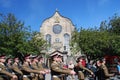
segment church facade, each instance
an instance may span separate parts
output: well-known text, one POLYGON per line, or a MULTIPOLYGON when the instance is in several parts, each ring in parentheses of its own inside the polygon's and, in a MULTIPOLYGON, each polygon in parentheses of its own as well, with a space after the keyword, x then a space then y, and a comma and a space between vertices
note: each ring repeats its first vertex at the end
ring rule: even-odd
POLYGON ((50 46, 47 48, 47 51, 51 53, 57 50, 62 52, 66 51, 68 54, 69 55, 71 54, 70 51, 71 53, 70 49, 70 45, 71 35, 74 30, 75 27, 74 26, 71 20, 68 18, 61 16, 59 12, 57 11, 56 11, 53 16, 49 17, 50 18, 45 19, 40 27, 40 32, 43 36, 43 38, 48 42, 46 43, 50 46))

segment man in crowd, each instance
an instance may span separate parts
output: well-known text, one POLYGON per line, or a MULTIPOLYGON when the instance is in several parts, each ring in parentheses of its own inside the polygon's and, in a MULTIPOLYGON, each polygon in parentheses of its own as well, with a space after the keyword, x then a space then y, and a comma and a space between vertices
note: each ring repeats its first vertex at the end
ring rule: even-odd
POLYGON ((87 71, 88 72, 92 75, 94 75, 94 73, 83 65, 83 61, 86 60, 84 58, 80 56, 81 57, 77 58, 77 62, 76 60, 77 63, 74 68, 74 69, 76 72, 78 76, 79 80, 84 80, 85 78, 84 72, 82 71, 87 71))
POLYGON ((109 78, 114 76, 114 74, 110 74, 106 65, 104 64, 106 63, 105 59, 99 59, 97 62, 98 69, 97 74, 98 80, 109 80, 109 78))

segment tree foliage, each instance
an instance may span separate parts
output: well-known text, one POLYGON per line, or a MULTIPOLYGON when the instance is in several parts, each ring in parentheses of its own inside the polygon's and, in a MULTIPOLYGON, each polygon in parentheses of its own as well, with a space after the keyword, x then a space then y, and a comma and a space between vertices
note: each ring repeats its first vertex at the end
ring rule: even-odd
POLYGON ((106 20, 101 22, 99 29, 93 28, 94 29, 89 28, 91 29, 82 29, 81 27, 80 31, 75 30, 72 35, 71 46, 73 46, 77 44, 77 45, 74 50, 79 51, 81 50, 81 52, 89 55, 96 56, 111 55, 120 55, 120 34, 119 36, 120 32, 120 18, 119 16, 115 16, 111 18, 110 19, 108 22, 106 20), (80 50, 75 50, 78 49, 80 50))
POLYGON ((32 33, 31 30, 29 26, 25 27, 27 26, 24 26, 24 22, 21 21, 17 19, 12 13, 6 15, 0 14, 0 53, 11 54, 11 55, 15 55, 18 53, 16 52, 28 53, 32 53, 39 52, 38 48, 38 44, 40 48, 43 44, 44 44, 42 39, 38 39, 33 37, 35 36, 33 31, 32 33), (37 40, 39 41, 35 41, 35 39, 37 40))
POLYGON ((120 17, 116 15, 115 15, 110 19, 109 24, 109 32, 110 32, 120 35, 120 17))

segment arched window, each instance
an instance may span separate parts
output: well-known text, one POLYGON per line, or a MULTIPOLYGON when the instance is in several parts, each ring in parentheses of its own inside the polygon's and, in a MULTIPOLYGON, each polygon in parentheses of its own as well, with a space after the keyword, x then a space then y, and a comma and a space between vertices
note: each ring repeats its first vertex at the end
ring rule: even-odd
POLYGON ((50 44, 51 46, 51 35, 49 34, 47 34, 46 37, 47 44, 50 44))
POLYGON ((65 35, 64 33, 64 50, 68 50, 69 48, 70 39, 70 35, 66 33, 65 35))

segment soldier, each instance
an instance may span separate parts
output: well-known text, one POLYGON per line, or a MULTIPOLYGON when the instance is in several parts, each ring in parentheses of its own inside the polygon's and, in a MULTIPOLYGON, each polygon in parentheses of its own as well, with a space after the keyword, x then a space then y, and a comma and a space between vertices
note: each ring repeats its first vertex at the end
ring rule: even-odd
MULTIPOLYGON (((10 78, 10 80, 18 80, 17 76, 16 75, 9 72, 6 69, 6 66, 4 64, 5 63, 5 58, 7 57, 5 55, 2 55, 0 56, 0 73, 2 76, 1 78, 4 77, 3 79, 4 80, 4 78, 5 78, 5 80, 8 80, 10 78), (4 76, 5 76, 5 77, 4 76)), ((2 80, 2 79, 1 80, 2 80)))
POLYGON ((14 60, 14 64, 13 62, 12 68, 15 73, 18 77, 18 80, 22 80, 23 74, 21 70, 20 62, 18 57, 15 57, 14 60))
MULTIPOLYGON (((46 73, 44 76, 43 74, 44 80, 46 75, 47 76, 48 73, 49 75, 50 71, 47 67, 44 62, 44 60, 42 56, 39 56, 38 61, 38 68, 46 73)), ((40 80, 41 78, 43 77, 39 75, 40 80)))
POLYGON ((33 70, 31 66, 30 67, 31 62, 30 55, 26 55, 24 59, 25 59, 25 60, 22 66, 22 70, 24 74, 23 76, 23 80, 29 80, 32 79, 30 80, 34 79, 34 75, 37 74, 45 74, 41 71, 37 70, 33 70))
MULTIPOLYGON (((60 66, 61 69, 66 70, 72 70, 74 69, 69 69, 67 64, 66 66, 63 61, 63 55, 62 54, 58 54, 58 58, 59 62, 58 62, 60 66)), ((63 80, 66 80, 67 78, 71 80, 74 80, 75 76, 76 75, 68 75, 62 74, 63 76, 63 80)), ((73 63, 73 65, 74 65, 74 64, 73 63)))
MULTIPOLYGON (((33 56, 35 57, 32 57, 31 67, 35 70, 37 70, 43 72, 45 75, 46 72, 40 68, 39 68, 37 64, 38 64, 38 56, 33 56)), ((39 76, 39 80, 44 80, 43 74, 38 74, 40 75, 36 74, 35 79, 36 80, 38 79, 38 75, 39 76)))
POLYGON ((110 77, 114 76, 114 74, 110 74, 108 71, 108 69, 106 65, 104 64, 106 63, 105 59, 100 59, 97 61, 97 65, 99 69, 97 72, 98 76, 97 74, 98 78, 98 80, 109 80, 109 76, 110 77))
POLYGON ((59 64, 58 54, 57 53, 51 56, 53 60, 52 64, 51 65, 51 71, 52 79, 55 80, 63 80, 61 78, 61 74, 70 74, 74 75, 75 73, 75 72, 71 70, 67 70, 66 68, 66 70, 62 69, 61 68, 59 64))
POLYGON ((58 55, 58 62, 62 70, 63 69, 69 69, 66 67, 68 66, 63 63, 63 55, 59 54, 58 55))
POLYGON ((50 69, 48 69, 48 68, 44 62, 44 58, 41 56, 39 56, 38 61, 38 67, 46 72, 46 73, 50 73, 50 69))
POLYGON ((13 62, 12 58, 8 57, 10 58, 7 58, 5 64, 7 68, 7 71, 14 74, 13 70, 12 69, 12 62, 13 62))
POLYGON ((84 58, 83 57, 79 57, 76 62, 77 62, 77 63, 74 68, 74 69, 78 75, 79 80, 84 80, 85 78, 85 76, 83 70, 87 71, 88 72, 92 75, 94 75, 94 73, 90 70, 82 65, 83 60, 84 58))

